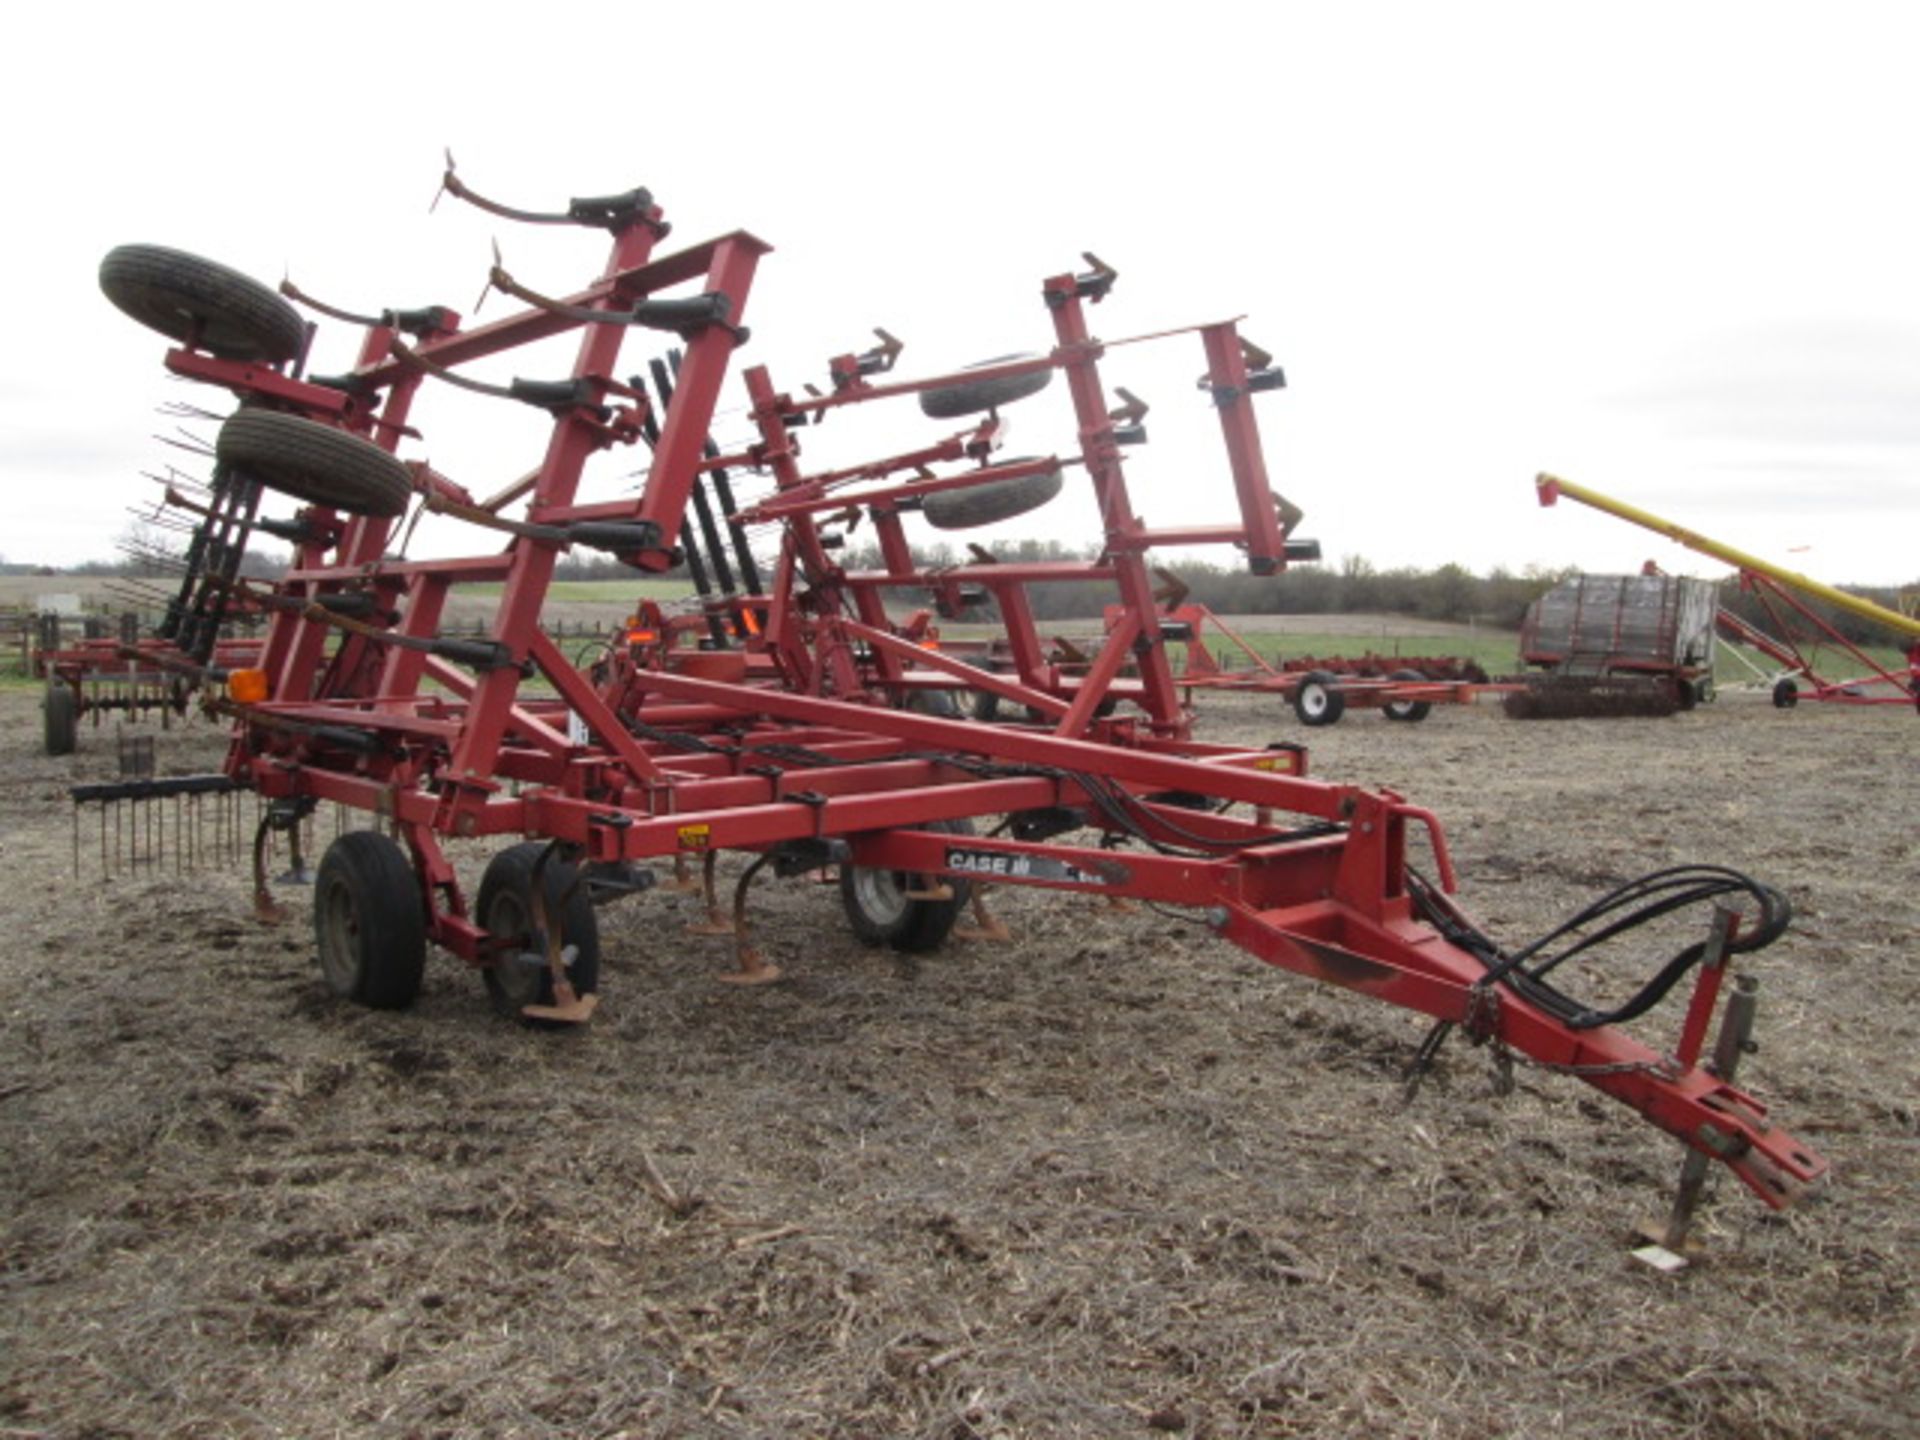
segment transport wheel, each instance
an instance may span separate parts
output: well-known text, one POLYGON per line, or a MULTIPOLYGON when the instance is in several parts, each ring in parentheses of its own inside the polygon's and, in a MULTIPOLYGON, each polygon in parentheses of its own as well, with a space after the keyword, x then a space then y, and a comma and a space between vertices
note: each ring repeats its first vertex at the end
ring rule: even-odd
POLYGON ((314 913, 319 962, 326 984, 335 995, 378 1009, 404 1009, 419 993, 425 961, 425 913, 414 869, 399 845, 382 832, 368 830, 344 833, 329 846, 319 868, 314 891, 314 913))
MULTIPOLYGON (((846 865, 841 867, 841 890, 843 905, 855 936, 869 946, 887 945, 906 953, 932 952, 944 942, 971 894, 970 882, 956 877, 944 881, 952 895, 944 900, 916 899, 908 891, 933 886, 937 880, 894 871, 846 865)), ((970 819, 934 821, 914 828, 968 836, 975 833, 970 819)))
POLYGON ((78 700, 73 688, 58 679, 48 681, 43 701, 44 743, 48 756, 61 756, 73 753, 77 742, 78 700))
MULTIPOLYGON (((521 958, 528 954, 545 955, 545 936, 540 933, 532 897, 535 866, 548 846, 542 842, 524 842, 497 854, 484 872, 476 903, 476 919, 495 941, 504 943, 496 963, 482 972, 495 1011, 508 1018, 519 1017, 526 1005, 550 1005, 554 1002, 552 976, 544 963, 537 965, 521 958)), ((600 957, 597 917, 585 884, 579 882, 576 866, 550 858, 541 876, 547 917, 559 919, 562 944, 576 949, 567 973, 577 995, 596 992, 600 957)))
POLYGON ((1340 719, 1345 710, 1345 696, 1335 687, 1338 678, 1328 671, 1313 671, 1302 678, 1292 697, 1293 708, 1302 724, 1312 727, 1332 725, 1340 719))
POLYGON ((306 326, 299 313, 277 293, 241 273, 191 254, 155 245, 129 244, 110 250, 99 267, 99 283, 108 300, 132 318, 170 338, 194 343, 219 358, 277 364, 294 358, 305 344, 306 326))
POLYGON ((1675 691, 1674 696, 1677 709, 1683 712, 1694 710, 1700 698, 1700 693, 1693 681, 1683 678, 1675 680, 1675 691))
POLYGON ((998 716, 1001 702, 1001 698, 997 693, 983 690, 970 691, 966 712, 969 718, 982 723, 992 723, 998 716))
MULTIPOLYGON (((948 419, 986 411, 1038 393, 1050 384, 1054 372, 1049 368, 1022 374, 985 378, 920 392, 919 401, 923 414, 930 418, 948 419)), ((978 369, 1043 358, 1033 353, 1016 353, 979 362, 963 368, 978 369)))
POLYGON ((304 500, 354 514, 395 517, 404 513, 414 493, 411 478, 400 460, 358 435, 295 415, 245 407, 226 419, 216 440, 218 461, 241 471, 266 486, 304 500))
POLYGON ((922 512, 929 524, 939 529, 952 530, 978 527, 1023 515, 1051 501, 1062 489, 1062 477, 1058 467, 1040 473, 984 483, 971 487, 929 494, 922 500, 922 512))
POLYGON ((1798 688, 1792 677, 1782 677, 1775 685, 1772 694, 1773 703, 1776 708, 1787 709, 1794 708, 1798 700, 1798 688))
POLYGON ((916 690, 909 693, 902 706, 907 711, 937 718, 961 718, 961 706, 954 692, 949 690, 916 690))
MULTIPOLYGON (((1427 718, 1431 711, 1432 702, 1416 700, 1389 701, 1382 707, 1387 719, 1400 722, 1417 723, 1427 718)), ((1405 682, 1420 682, 1427 678, 1421 671, 1405 669, 1389 675, 1390 680, 1405 682)))

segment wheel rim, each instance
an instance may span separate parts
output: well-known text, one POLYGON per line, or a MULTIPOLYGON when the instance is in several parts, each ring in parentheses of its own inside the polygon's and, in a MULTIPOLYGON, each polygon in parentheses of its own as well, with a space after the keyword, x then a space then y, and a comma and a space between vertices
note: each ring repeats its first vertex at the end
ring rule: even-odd
POLYGON ((900 873, 889 870, 856 867, 853 872, 852 892, 862 914, 877 928, 887 928, 900 922, 907 913, 909 902, 900 873))
POLYGON ((1299 707, 1304 716, 1317 718, 1325 713, 1328 707, 1328 693, 1318 685, 1302 686, 1299 695, 1299 707))
POLYGON ((330 882, 324 895, 321 912, 324 922, 319 939, 319 958, 324 978, 337 995, 352 995, 358 987, 360 967, 360 928, 358 912, 350 886, 336 879, 330 882))

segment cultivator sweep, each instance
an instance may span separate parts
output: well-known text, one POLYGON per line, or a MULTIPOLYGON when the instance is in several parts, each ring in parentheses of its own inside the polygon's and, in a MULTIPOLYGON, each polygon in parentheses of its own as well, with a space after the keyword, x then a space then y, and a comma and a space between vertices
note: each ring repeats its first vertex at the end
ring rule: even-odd
MULTIPOLYGON (((535 214, 488 201, 448 171, 448 190, 498 215, 604 231, 611 253, 594 280, 551 298, 495 266, 490 281, 523 308, 471 330, 445 307, 367 314, 354 368, 332 380, 209 348, 209 336, 289 333, 282 299, 226 271, 210 291, 197 261, 146 318, 181 341, 167 367, 240 396, 217 447, 227 482, 302 499, 294 564, 271 589, 241 585, 273 613, 263 657, 212 703, 235 723, 227 775, 269 802, 268 824, 293 825, 325 800, 379 817, 381 828, 342 833, 320 858, 313 905, 322 973, 336 993, 372 1006, 406 1006, 418 990, 428 941, 477 967, 504 1014, 581 1022, 599 998, 596 902, 647 890, 661 867, 707 877, 710 919, 734 934, 733 982, 777 979, 749 932, 749 889, 761 876, 834 875, 854 933, 909 952, 936 948, 991 886, 1016 885, 1185 906, 1220 936, 1273 965, 1420 1011, 1500 1055, 1579 1077, 1730 1168, 1771 1206, 1790 1203, 1825 1164, 1770 1121, 1762 1104, 1698 1062, 1725 962, 1689 946, 1620 1008, 1591 1008, 1556 988, 1548 973, 1595 942, 1564 934, 1509 952, 1479 933, 1450 897, 1456 881, 1436 817, 1393 792, 1309 779, 1301 746, 1236 747, 1196 741, 1158 618, 1149 553, 1160 545, 1230 545, 1259 573, 1276 572, 1304 547, 1269 485, 1254 408, 1281 373, 1229 320, 1121 340, 1096 339, 1088 318, 1119 277, 1097 258, 1041 282, 1050 347, 923 380, 894 379, 898 341, 828 359, 826 388, 784 389, 763 364, 743 371, 752 435, 724 450, 709 432, 767 244, 740 230, 667 253, 664 214, 644 189, 535 214), (1125 345, 1197 341, 1233 484, 1224 518, 1157 529, 1134 509, 1122 451, 1147 439, 1136 404, 1110 408, 1103 368, 1125 345), (643 576, 694 563, 704 597, 697 617, 640 613, 622 642, 578 668, 537 624, 558 555, 577 547, 614 554, 643 576), (399 454, 429 388, 450 382, 546 413, 552 428, 532 468, 491 495, 399 454), (957 529, 1018 515, 1049 500, 1070 475, 1097 499, 1104 546, 1091 562, 1004 563, 982 544, 960 565, 921 570, 908 547, 909 520, 957 529), (1052 658, 1033 625, 1030 586, 1092 580, 1111 585, 1121 612, 1099 654, 1071 667, 1052 658), (910 450, 808 470, 801 442, 852 410, 912 399, 936 430, 910 450), (1001 410, 1059 377, 1073 416, 1072 444, 1064 451, 1003 458, 1001 410), (986 599, 1002 617, 1009 668, 987 672, 940 648, 931 618, 986 599), (396 557, 404 516, 422 509, 463 520, 494 550, 446 561, 396 557), (475 364, 565 332, 579 337, 572 369, 554 379, 477 380, 475 364), (590 459, 637 446, 651 452, 640 493, 589 502, 579 492, 590 459), (1691 972, 1695 987, 1677 1045, 1656 1050, 1623 1028, 1691 972), (441 634, 450 589, 497 584, 498 611, 481 639, 441 634), (648 377, 619 378, 619 350, 635 328, 672 334, 681 358, 648 377), (500 838, 475 894, 462 886, 446 848, 452 838, 500 838), (1030 720, 986 726, 951 714, 953 691, 986 690, 1030 720), (883 563, 853 571, 835 558, 855 525, 871 527, 883 563), (712 879, 721 851, 748 857, 728 908, 712 879), (924 592, 931 608, 900 620, 884 602, 902 589, 924 592), (1407 852, 1423 840, 1435 874, 1424 879, 1407 852)), ((1743 919, 1726 955, 1760 949, 1786 928, 1785 901, 1748 878, 1698 866, 1638 882, 1582 918, 1606 936, 1684 904, 1740 901, 1743 919)), ((166 293, 170 253, 137 246, 166 293)))

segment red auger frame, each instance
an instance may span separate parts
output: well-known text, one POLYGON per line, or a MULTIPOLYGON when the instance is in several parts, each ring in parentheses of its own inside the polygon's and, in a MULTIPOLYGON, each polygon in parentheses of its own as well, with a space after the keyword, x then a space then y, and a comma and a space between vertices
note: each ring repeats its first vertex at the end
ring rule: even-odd
POLYGON ((1268 963, 1425 1013, 1512 1058, 1576 1075, 1733 1170, 1771 1206, 1790 1204, 1826 1165, 1770 1122, 1762 1104, 1698 1062, 1727 956, 1706 955, 1679 1044, 1668 1054, 1545 1001, 1445 898, 1455 879, 1438 821, 1394 792, 1307 779, 1300 746, 1247 749, 1195 742, 1158 624, 1149 552, 1158 545, 1231 544, 1262 574, 1284 566, 1291 543, 1264 468, 1253 400, 1280 376, 1229 320, 1135 339, 1197 338, 1234 481, 1235 519, 1154 530, 1133 509, 1120 452, 1143 437, 1137 408, 1110 413, 1100 367, 1123 342, 1094 339, 1087 316, 1116 280, 1099 261, 1041 284, 1056 343, 1049 353, 908 383, 874 383, 893 351, 833 359, 831 392, 794 395, 759 365, 744 372, 756 440, 736 454, 715 454, 708 432, 765 244, 743 231, 656 256, 667 229, 647 192, 574 204, 567 218, 609 231, 612 253, 601 276, 562 301, 536 296, 496 267, 493 281, 527 308, 469 331, 446 310, 426 312, 371 317, 352 374, 320 384, 286 368, 204 353, 191 330, 167 365, 242 398, 228 431, 265 411, 290 432, 287 454, 263 457, 222 436, 222 465, 311 500, 294 565, 263 601, 274 613, 260 674, 233 677, 231 776, 273 802, 268 823, 290 823, 323 800, 379 815, 386 828, 343 834, 321 863, 314 905, 323 972, 338 993, 375 1005, 409 1003, 427 939, 481 968, 507 1008, 542 1019, 581 1020, 591 1011, 597 941, 585 893, 646 889, 654 861, 753 855, 736 893, 738 981, 772 979, 743 933, 746 884, 768 863, 783 875, 839 868, 850 919, 863 937, 921 949, 944 940, 969 892, 989 881, 1194 907, 1215 932, 1268 963), (365 437, 365 451, 401 449, 423 382, 526 344, 577 329, 581 344, 566 380, 491 388, 551 411, 552 433, 536 470, 484 504, 452 479, 384 455, 417 504, 511 536, 502 551, 451 561, 388 558, 407 499, 353 513, 303 427, 365 437), (780 527, 768 593, 734 604, 738 623, 703 648, 634 646, 625 663, 582 672, 539 628, 556 556, 571 543, 610 548, 643 573, 671 568, 696 487, 729 469, 772 476, 772 488, 736 518, 780 527), (1063 468, 1083 471, 1098 503, 1105 549, 1093 562, 1001 563, 976 546, 973 562, 931 573, 915 566, 904 520, 933 497, 1019 486, 1063 468), (956 436, 886 459, 809 475, 795 434, 840 411, 911 396, 995 401, 1028 391, 1061 373, 1077 426, 1071 453, 996 463, 997 411, 956 436), (976 589, 996 602, 1015 666, 1009 674, 981 672, 889 618, 884 591, 921 586, 946 608, 976 589), (1094 662, 1070 675, 1046 658, 1027 600, 1031 584, 1108 581, 1125 613, 1094 662), (614 376, 622 341, 635 325, 677 331, 685 357, 664 408, 614 376), (605 504, 576 501, 584 466, 598 451, 646 440, 653 453, 640 495, 605 504), (921 691, 990 690, 1045 723, 985 725, 914 708, 921 691), (487 638, 455 641, 438 633, 449 589, 473 581, 503 587, 487 638), (505 850, 470 899, 444 847, 450 836, 542 841, 505 850), (884 569, 851 573, 835 563, 835 539, 857 516, 877 533, 884 569), (1437 885, 1408 867, 1413 836, 1430 847, 1437 885), (523 521, 500 513, 524 495, 523 521))

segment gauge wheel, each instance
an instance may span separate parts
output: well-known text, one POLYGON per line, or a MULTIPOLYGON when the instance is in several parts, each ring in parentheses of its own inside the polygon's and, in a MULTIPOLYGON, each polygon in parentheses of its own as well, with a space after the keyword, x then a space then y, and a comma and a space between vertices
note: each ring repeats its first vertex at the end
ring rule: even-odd
POLYGON ((43 701, 43 726, 45 751, 50 757, 72 754, 76 747, 79 704, 74 688, 56 677, 48 682, 43 701))
POLYGON ((99 283, 107 298, 126 314, 159 333, 224 359, 279 364, 297 357, 306 342, 306 324, 298 312, 276 292, 245 275, 195 255, 155 245, 129 244, 110 250, 99 266, 99 283))
MULTIPOLYGON (((476 917, 496 948, 494 963, 482 972, 495 1011, 508 1018, 520 1018, 528 1005, 553 1005, 553 977, 545 961, 546 941, 533 900, 535 872, 548 845, 538 841, 519 843, 496 855, 484 872, 476 903, 476 917)), ((559 919, 562 949, 572 948, 567 976, 577 996, 597 992, 600 951, 597 916, 589 894, 575 866, 551 857, 540 874, 545 916, 559 919)))
MULTIPOLYGON (((991 410, 1038 393, 1050 384, 1053 372, 1048 368, 1018 374, 988 377, 920 391, 919 402, 924 415, 930 418, 944 419, 960 417, 991 410)), ((993 358, 963 368, 969 370, 982 369, 1043 358, 1035 353, 1016 353, 993 358)))
POLYGON ((1345 708, 1345 695, 1336 688, 1338 678, 1328 671, 1312 671, 1303 676, 1294 692, 1292 702, 1296 715, 1302 724, 1311 727, 1329 726, 1340 720, 1345 708))
POLYGON ((314 917, 319 962, 324 980, 335 995, 377 1009, 401 1009, 410 1005, 419 993, 425 961, 425 912, 414 869, 401 848, 384 833, 369 830, 344 833, 329 846, 319 868, 314 891, 314 917))
MULTIPOLYGON (((1431 713, 1432 702, 1423 700, 1396 700, 1386 702, 1382 707, 1387 719, 1398 722, 1415 723, 1422 721, 1431 713)), ((1418 670, 1404 669, 1390 674, 1389 679, 1401 682, 1424 682, 1428 677, 1418 670)))
POLYGON ((414 492, 411 477, 403 464, 390 453, 355 434, 293 414, 245 407, 226 419, 216 440, 218 461, 269 487, 304 500, 352 514, 397 517, 405 512, 414 492))
MULTIPOLYGON (((936 878, 848 864, 841 867, 840 877, 843 906, 855 936, 869 946, 887 945, 905 953, 925 953, 937 949, 944 942, 971 895, 970 881, 955 876, 943 881, 950 895, 943 899, 919 899, 909 892, 942 883, 936 878)), ((936 821, 912 828, 966 836, 974 834, 972 822, 964 818, 936 821)))
MULTIPOLYGON (((1050 502, 1061 492, 1063 481, 1058 467, 1046 471, 999 480, 986 481, 973 486, 928 494, 921 502, 922 515, 936 529, 955 530, 979 527, 1022 516, 1050 502)), ((1005 464, 1026 463, 1018 460, 1001 462, 1005 464)))

